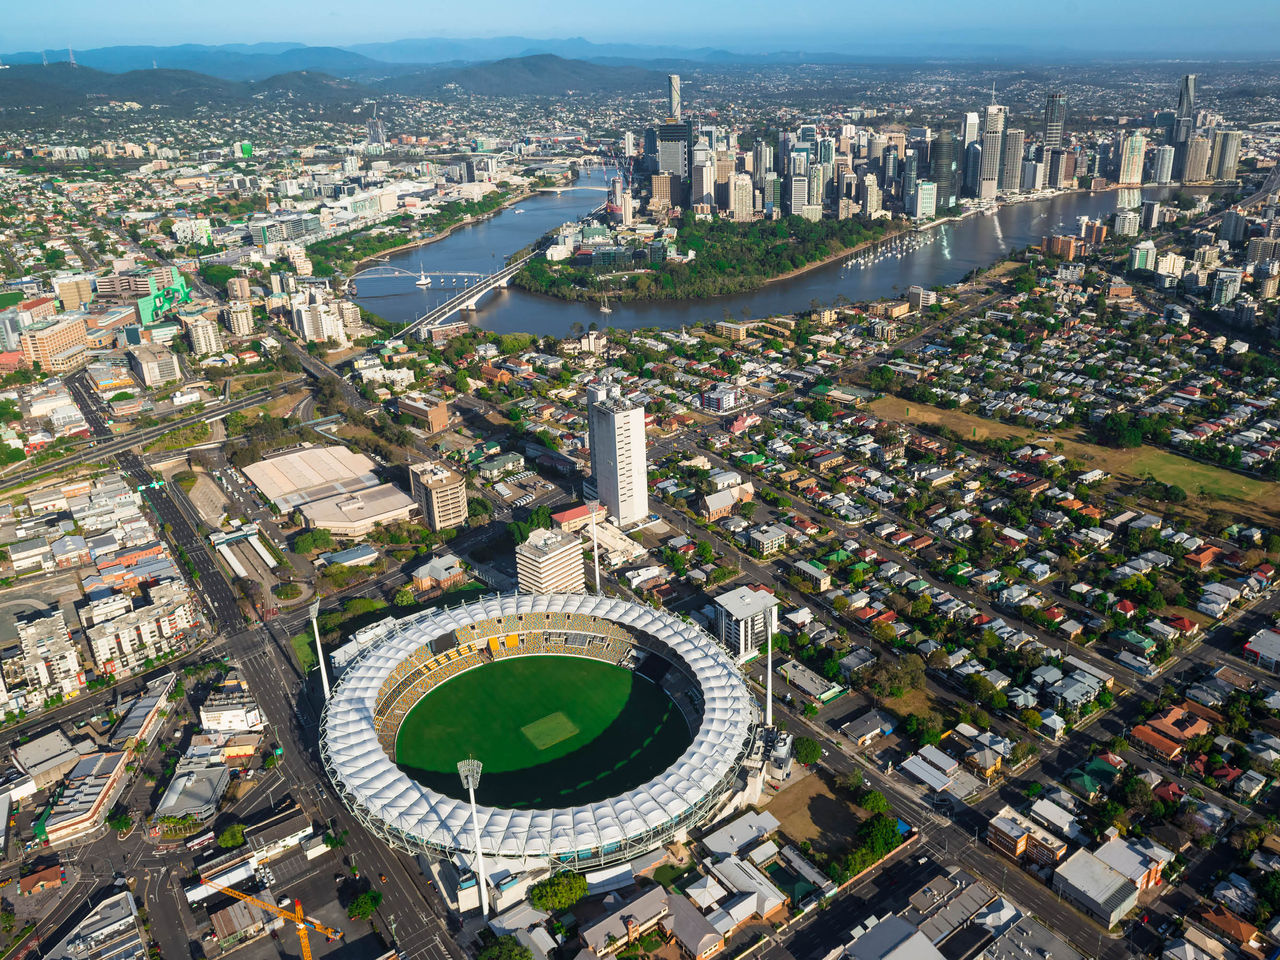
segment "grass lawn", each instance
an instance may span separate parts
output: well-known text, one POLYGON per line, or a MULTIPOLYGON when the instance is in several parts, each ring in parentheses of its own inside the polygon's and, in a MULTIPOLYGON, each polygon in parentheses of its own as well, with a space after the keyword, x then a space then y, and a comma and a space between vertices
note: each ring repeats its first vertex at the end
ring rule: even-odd
POLYGON ((309 673, 318 663, 314 647, 314 639, 310 632, 294 635, 290 642, 303 674, 309 673))
POLYGON ((26 296, 23 292, 19 290, 9 291, 0 293, 0 309, 2 309, 14 306, 23 301, 26 296))
POLYGON ((1058 434, 1007 424, 972 414, 888 396, 872 402, 868 407, 876 415, 899 421, 936 424, 952 429, 964 440, 993 438, 1012 438, 1032 441, 1043 436, 1062 440, 1064 454, 1118 477, 1130 480, 1141 480, 1149 474, 1161 482, 1182 487, 1190 498, 1182 507, 1192 509, 1201 506, 1193 500, 1203 487, 1210 499, 1202 505, 1208 509, 1222 509, 1233 514, 1242 514, 1267 525, 1280 525, 1280 488, 1273 482, 1256 479, 1150 446, 1127 449, 1115 449, 1080 440, 1078 432, 1058 434))
POLYGON ((595 660, 563 656, 535 656, 500 660, 452 677, 417 704, 405 717, 397 738, 397 763, 411 776, 431 788, 455 796, 461 792, 456 762, 472 755, 485 764, 477 799, 496 806, 559 807, 605 799, 645 782, 671 765, 692 739, 681 713, 659 687, 630 671, 595 660))

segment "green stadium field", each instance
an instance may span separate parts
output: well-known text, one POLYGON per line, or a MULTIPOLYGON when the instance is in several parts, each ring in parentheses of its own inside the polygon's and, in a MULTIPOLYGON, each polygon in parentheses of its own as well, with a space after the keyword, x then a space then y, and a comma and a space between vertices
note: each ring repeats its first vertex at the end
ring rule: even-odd
POLYGON ((451 678, 414 706, 403 720, 396 742, 397 764, 412 778, 445 795, 464 797, 456 768, 458 761, 472 755, 485 764, 477 801, 497 807, 543 808, 568 806, 604 800, 644 783, 673 764, 693 738, 680 710, 657 685, 622 668, 593 659, 549 655, 502 659, 451 678))

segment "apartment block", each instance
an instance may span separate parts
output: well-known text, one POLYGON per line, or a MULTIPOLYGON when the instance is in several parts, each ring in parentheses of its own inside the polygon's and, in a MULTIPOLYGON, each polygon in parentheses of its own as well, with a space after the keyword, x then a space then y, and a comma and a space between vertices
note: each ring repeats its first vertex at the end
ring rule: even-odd
POLYGON ((410 465, 411 497, 420 505, 424 520, 430 529, 437 531, 460 526, 466 523, 468 514, 465 478, 442 463, 433 462, 410 465))
POLYGON ((526 593, 582 593, 585 587, 585 567, 581 542, 577 536, 557 530, 535 529, 526 542, 516 547, 515 554, 519 591, 526 593))
POLYGON ((1055 865, 1066 855, 1067 846, 1065 842, 1006 805, 988 822, 987 841, 989 845, 1009 858, 1020 861, 1025 859, 1039 865, 1055 865))

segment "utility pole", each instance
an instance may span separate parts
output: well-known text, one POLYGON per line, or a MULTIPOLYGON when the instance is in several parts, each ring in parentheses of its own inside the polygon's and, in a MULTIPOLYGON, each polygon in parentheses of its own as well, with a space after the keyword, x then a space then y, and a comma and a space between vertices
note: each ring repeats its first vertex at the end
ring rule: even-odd
POLYGON ((473 831, 475 846, 475 862, 474 867, 479 883, 480 904, 483 917, 487 920, 488 911, 487 894, 487 881, 485 876, 481 846, 481 835, 475 793, 482 770, 482 763, 472 757, 457 764, 457 769, 464 785, 468 791, 471 807, 473 831))

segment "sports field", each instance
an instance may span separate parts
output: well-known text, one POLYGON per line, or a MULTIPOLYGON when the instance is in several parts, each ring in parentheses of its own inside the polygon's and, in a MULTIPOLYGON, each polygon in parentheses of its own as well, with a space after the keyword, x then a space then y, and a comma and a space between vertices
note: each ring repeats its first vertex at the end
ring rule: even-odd
POLYGON ((491 806, 544 808, 570 806, 607 799, 643 783, 669 767, 693 740, 680 710, 658 686, 628 670, 595 660, 564 656, 533 656, 498 660, 449 679, 411 709, 401 725, 396 744, 396 762, 410 777, 439 792, 464 798, 456 768, 458 761, 473 755, 485 765, 477 801, 491 806))

